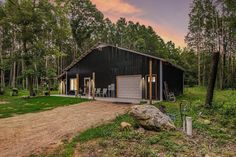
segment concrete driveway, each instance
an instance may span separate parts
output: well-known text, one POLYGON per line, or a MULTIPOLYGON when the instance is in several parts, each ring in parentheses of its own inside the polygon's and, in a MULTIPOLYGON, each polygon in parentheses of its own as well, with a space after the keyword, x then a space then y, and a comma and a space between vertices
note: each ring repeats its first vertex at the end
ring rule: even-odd
POLYGON ((0 157, 17 157, 26 156, 43 152, 48 152, 52 151, 61 144, 63 139, 70 139, 78 133, 87 129, 91 127, 96 126, 107 121, 113 120, 117 115, 126 113, 130 109, 130 105, 124 104, 115 104, 107 102, 97 101, 93 101, 91 102, 85 102, 80 104, 57 108, 52 110, 38 113, 32 113, 18 116, 10 118, 0 119, 0 157))

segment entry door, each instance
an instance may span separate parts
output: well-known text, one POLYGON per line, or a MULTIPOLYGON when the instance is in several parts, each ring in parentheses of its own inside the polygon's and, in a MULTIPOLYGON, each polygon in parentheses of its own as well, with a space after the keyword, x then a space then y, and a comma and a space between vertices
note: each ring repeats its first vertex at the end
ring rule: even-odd
POLYGON ((117 76, 117 97, 120 98, 130 98, 141 99, 142 97, 142 82, 141 75, 131 75, 127 76, 127 75, 125 76, 117 76))

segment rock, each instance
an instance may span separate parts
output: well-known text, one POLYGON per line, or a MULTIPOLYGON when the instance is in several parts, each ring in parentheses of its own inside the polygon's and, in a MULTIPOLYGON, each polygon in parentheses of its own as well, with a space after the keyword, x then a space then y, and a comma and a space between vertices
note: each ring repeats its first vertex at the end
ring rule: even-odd
POLYGON ((146 133, 145 132, 145 129, 141 127, 140 127, 135 131, 142 134, 146 133))
POLYGON ((120 125, 122 130, 129 129, 133 126, 129 123, 127 122, 121 122, 121 124, 120 125))
POLYGON ((202 122, 207 125, 211 124, 211 121, 206 119, 202 122))
POLYGON ((153 130, 157 131, 162 130, 171 130, 176 129, 176 128, 169 116, 168 116, 163 113, 157 108, 155 106, 149 105, 135 105, 137 106, 133 106, 130 112, 130 115, 134 117, 142 127, 149 130, 153 130))
POLYGON ((99 149, 98 152, 99 153, 103 152, 103 150, 101 149, 99 149))

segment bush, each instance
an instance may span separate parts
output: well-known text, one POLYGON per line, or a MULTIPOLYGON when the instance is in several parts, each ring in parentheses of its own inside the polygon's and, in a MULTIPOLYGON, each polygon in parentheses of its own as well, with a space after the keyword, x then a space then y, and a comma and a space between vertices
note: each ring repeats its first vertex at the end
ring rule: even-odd
POLYGON ((4 95, 4 88, 2 87, 0 87, 0 95, 4 95))
POLYGON ((18 96, 18 89, 17 88, 13 88, 12 90, 12 94, 10 95, 14 96, 18 96))
POLYGON ((47 91, 45 91, 44 94, 45 96, 49 96, 49 92, 47 91))

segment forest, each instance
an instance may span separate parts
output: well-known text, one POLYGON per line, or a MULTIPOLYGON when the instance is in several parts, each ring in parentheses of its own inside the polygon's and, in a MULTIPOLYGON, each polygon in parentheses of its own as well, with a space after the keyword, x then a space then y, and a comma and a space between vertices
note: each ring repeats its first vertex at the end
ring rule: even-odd
POLYGON ((187 47, 178 47, 171 41, 165 42, 162 37, 157 34, 151 26, 145 26, 138 22, 129 21, 122 17, 114 23, 103 15, 90 0, 56 0, 52 1, 46 0, 6 0, 0 3, 0 86, 2 91, 6 87, 11 88, 28 89, 31 96, 35 90, 39 91, 48 88, 58 89, 57 76, 61 74, 64 68, 68 66, 72 61, 84 53, 98 42, 111 44, 149 54, 166 59, 171 62, 182 66, 185 70, 185 86, 206 86, 208 83, 211 61, 211 57, 214 52, 219 52, 220 56, 216 84, 218 89, 236 88, 236 4, 234 0, 193 0, 190 7, 188 30, 185 39, 187 47))
MULTIPOLYGON (((96 156, 138 156, 142 157, 163 156, 194 156, 208 157, 223 156, 230 157, 236 156, 236 0, 187 0, 183 1, 171 0, 151 0, 147 1, 137 0, 97 0, 94 6, 94 0, 0 0, 0 155, 5 157, 14 156, 49 157, 96 156), (83 66, 79 65, 79 72, 71 79, 64 70, 70 64, 82 57, 98 43, 103 43, 128 49, 147 54, 146 61, 149 73, 140 74, 136 82, 134 76, 123 83, 126 99, 117 96, 118 78, 114 79, 116 87, 116 98, 106 93, 111 86, 110 82, 102 88, 95 84, 95 80, 99 80, 98 73, 92 69, 90 77, 80 72, 83 66), (155 21, 156 26, 148 26, 139 21, 130 21, 128 16, 119 18, 115 21, 106 17, 106 13, 99 9, 98 2, 103 5, 107 3, 115 3, 111 6, 117 10, 115 2, 122 2, 121 7, 125 4, 140 6, 148 16, 158 16, 171 24, 171 22, 158 14, 158 10, 149 13, 147 9, 155 8, 168 4, 164 10, 163 15, 169 13, 174 22, 181 23, 181 19, 185 21, 186 31, 182 37, 185 42, 186 46, 182 47, 160 35, 158 28, 162 26, 161 22, 155 21), (168 62, 178 65, 184 69, 184 77, 183 72, 170 76, 170 83, 174 83, 180 86, 183 93, 176 95, 166 84, 163 75, 163 62, 171 66, 168 62), (147 85, 145 91, 149 97, 130 97, 127 91, 133 89, 130 93, 139 91, 141 79, 143 85, 147 85), (177 5, 187 10, 188 16, 179 18, 176 11, 177 5), (66 92, 58 94, 59 90, 63 91, 63 86, 72 91, 76 91, 75 95, 66 92), (160 101, 152 98, 153 88, 160 95, 160 101), (149 55, 165 59, 156 64, 149 55), (160 65, 159 74, 153 73, 156 65, 160 65), (80 93, 80 83, 84 85, 84 92, 80 93), (59 80, 60 74, 65 74, 65 79, 59 80), (127 102, 127 99, 137 101, 136 103, 127 102), (134 82, 136 87, 128 86, 134 82), (105 89, 105 94, 100 92, 105 89), (168 99, 171 94, 173 99, 168 99), (147 8, 143 6, 147 2, 147 8), (190 6, 185 6, 187 2, 190 6), (181 76, 181 80, 176 77, 181 76)), ((89 64, 92 68, 101 63, 96 55, 89 64), (95 66, 90 64, 99 61, 95 66)), ((120 63, 124 59, 113 55, 116 61, 120 63)), ((103 72, 106 65, 98 67, 103 72)), ((131 66, 122 62, 126 68, 131 66)), ((181 30, 176 27, 172 32, 181 30)), ((126 57, 125 61, 129 61, 131 57, 126 57)), ((175 72, 166 70, 168 74, 175 72)), ((141 62, 135 62, 134 67, 141 62)), ((142 95, 143 88, 138 94, 142 95)))

